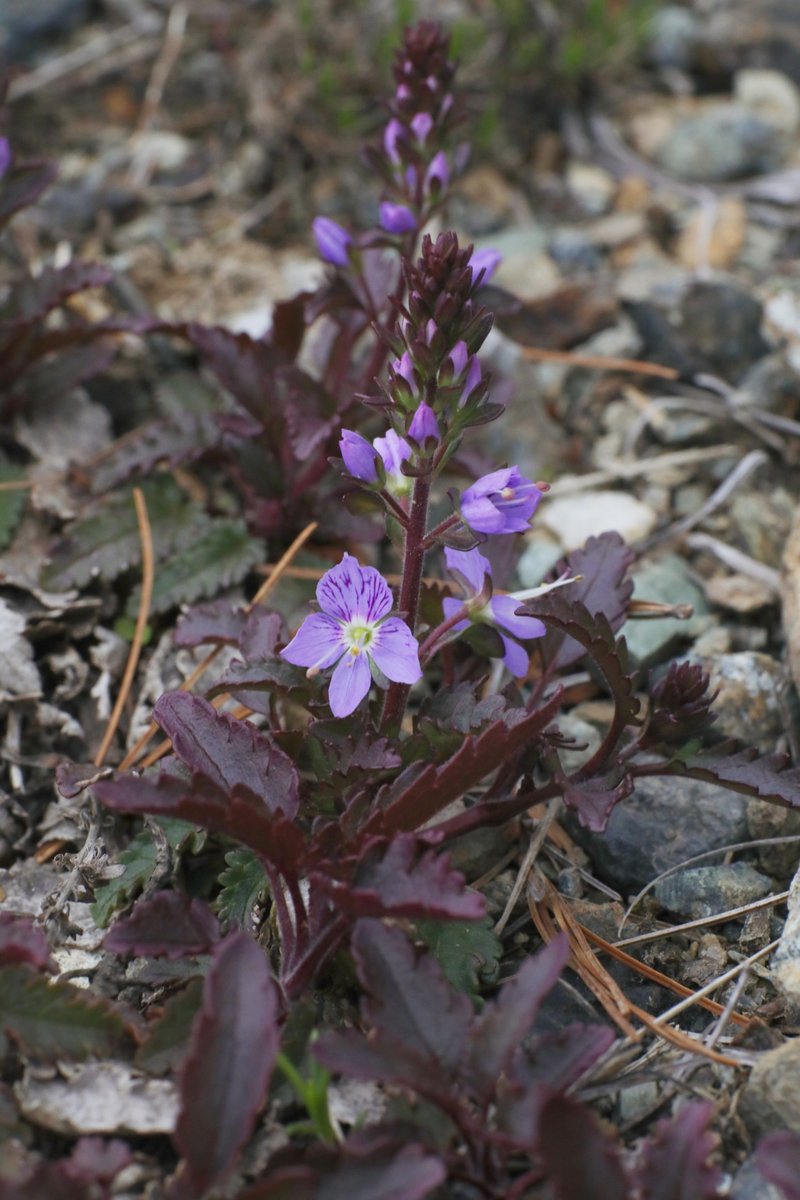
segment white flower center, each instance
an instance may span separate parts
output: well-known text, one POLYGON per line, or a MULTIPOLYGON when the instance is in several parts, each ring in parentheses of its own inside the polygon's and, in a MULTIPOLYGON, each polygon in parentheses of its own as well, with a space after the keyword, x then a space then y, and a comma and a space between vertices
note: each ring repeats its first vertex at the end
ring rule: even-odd
POLYGON ((374 639, 375 633, 375 624, 355 618, 343 626, 342 635, 349 654, 354 658, 368 650, 374 639))

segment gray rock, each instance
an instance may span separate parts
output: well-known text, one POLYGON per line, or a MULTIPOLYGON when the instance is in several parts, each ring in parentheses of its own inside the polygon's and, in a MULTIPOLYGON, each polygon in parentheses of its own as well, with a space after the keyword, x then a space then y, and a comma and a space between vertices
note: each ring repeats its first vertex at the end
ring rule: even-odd
MULTIPOLYGON (((772 838, 785 838, 800 835, 800 811, 781 807, 764 800, 753 798, 748 800, 747 819, 749 836, 753 839, 772 838)), ((785 879, 793 875, 800 860, 800 841, 786 841, 778 844, 758 847, 757 852, 760 865, 764 871, 779 879, 785 879)))
POLYGON ((596 869, 604 880, 626 893, 635 892, 665 870, 706 851, 745 840, 747 836, 747 802, 744 797, 716 785, 691 779, 649 778, 638 781, 634 795, 616 805, 604 834, 594 834, 580 827, 574 818, 569 818, 570 832, 592 858, 596 869))
POLYGON ((785 719, 777 697, 786 684, 785 671, 781 664, 769 655, 753 651, 725 654, 712 659, 698 659, 710 676, 710 691, 718 693, 712 709, 716 716, 714 728, 716 734, 738 739, 765 752, 774 751, 777 740, 784 731, 785 719))
POLYGON ((735 406, 743 408, 756 407, 789 416, 794 412, 798 389, 798 376, 788 363, 785 354, 778 352, 763 357, 749 369, 741 379, 735 399, 735 406))
POLYGON ((744 862, 696 867, 670 876, 658 883, 653 890, 656 897, 666 909, 677 915, 691 920, 714 915, 755 901, 769 894, 772 889, 772 881, 744 862))
POLYGON ((698 34, 698 21, 694 14, 685 8, 674 5, 667 5, 654 14, 649 30, 646 51, 648 59, 657 67, 685 71, 689 70, 692 64, 693 50, 698 34))
POLYGON ((634 598, 670 604, 687 604, 692 606, 695 614, 686 621, 671 617, 648 620, 628 620, 623 630, 630 654, 638 665, 647 665, 662 660, 679 640, 692 639, 704 631, 708 624, 708 606, 704 592, 693 580, 683 559, 676 555, 666 555, 662 558, 645 565, 634 574, 634 598))
POLYGON ((753 1137, 758 1137, 776 1129, 788 1129, 800 1134, 800 1038, 783 1044, 765 1053, 756 1064, 745 1087, 740 1100, 739 1113, 753 1137))
POLYGON ((754 1158, 749 1158, 739 1169, 733 1181, 729 1195, 731 1200, 785 1200, 784 1194, 765 1180, 758 1167, 754 1158))
POLYGON ((700 182, 723 182, 767 172, 780 166, 783 154, 783 138, 779 130, 744 107, 727 103, 708 107, 705 111, 679 119, 666 138, 657 148, 656 157, 660 165, 679 177, 700 182))
POLYGON ((739 103, 761 119, 788 136, 795 134, 800 124, 800 94, 794 83, 783 73, 775 70, 750 68, 738 71, 734 80, 734 96, 739 103))
POLYGON ((761 333, 763 306, 745 289, 729 282, 704 282, 696 282, 685 294, 681 307, 681 332, 691 352, 701 357, 715 371, 726 379, 738 382, 757 360, 768 353, 770 346, 761 333))
POLYGON ((40 48, 40 44, 70 31, 87 18, 90 0, 0 0, 0 60, 15 62, 28 58, 40 48))
POLYGON ((796 507, 796 500, 782 486, 772 487, 768 494, 748 489, 739 491, 733 498, 730 505, 730 515, 732 526, 743 540, 746 552, 759 561, 773 567, 781 568, 784 550, 790 531, 796 507))

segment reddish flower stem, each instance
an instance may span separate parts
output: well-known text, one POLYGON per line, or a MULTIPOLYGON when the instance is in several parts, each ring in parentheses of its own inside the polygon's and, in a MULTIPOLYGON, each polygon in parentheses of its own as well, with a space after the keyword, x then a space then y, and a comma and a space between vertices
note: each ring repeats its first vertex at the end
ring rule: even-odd
MULTIPOLYGON (((400 613, 413 632, 416 627, 425 553, 425 533, 431 482, 431 477, 427 473, 416 478, 412 501, 404 534, 403 570, 398 605, 400 613)), ((380 727, 385 728, 401 721, 410 685, 391 682, 387 690, 380 727)))

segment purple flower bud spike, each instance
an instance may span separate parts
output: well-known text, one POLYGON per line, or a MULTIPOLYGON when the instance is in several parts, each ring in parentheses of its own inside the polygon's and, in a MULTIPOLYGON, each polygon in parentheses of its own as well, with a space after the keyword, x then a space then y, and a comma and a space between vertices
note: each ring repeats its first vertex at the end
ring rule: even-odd
POLYGON ((463 493, 461 499, 461 515, 464 522, 472 531, 490 534, 524 532, 543 494, 539 487, 522 475, 516 465, 493 472, 482 477, 463 493))
POLYGON ((392 234, 404 234, 417 228, 417 219, 412 211, 407 206, 385 201, 380 204, 379 209, 381 226, 386 231, 392 234))
POLYGON ((330 667, 335 667, 329 686, 329 703, 334 717, 345 717, 352 713, 370 691, 373 664, 390 681, 413 685, 421 676, 418 644, 409 627, 398 617, 388 616, 393 603, 390 587, 375 568, 361 566, 353 556, 345 554, 342 562, 324 574, 318 585, 316 594, 321 612, 308 616, 281 655, 286 661, 307 668, 309 678, 330 667))
POLYGON ((318 216, 312 223, 312 228, 320 256, 326 261, 336 266, 344 267, 348 265, 352 239, 345 229, 336 222, 329 218, 318 216))

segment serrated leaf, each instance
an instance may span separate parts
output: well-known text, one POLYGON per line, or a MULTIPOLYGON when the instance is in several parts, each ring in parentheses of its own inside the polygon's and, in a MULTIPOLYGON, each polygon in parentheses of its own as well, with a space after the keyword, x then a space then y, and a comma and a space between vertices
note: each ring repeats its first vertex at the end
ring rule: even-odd
POLYGON ((128 1039, 128 1032, 123 1018, 105 1002, 65 983, 52 981, 24 966, 10 966, 0 969, 0 1027, 31 1054, 45 1059, 89 1057, 95 1055, 110 1055, 122 1048, 128 1039))
MULTIPOLYGON (((627 607, 633 592, 633 580, 628 576, 636 557, 618 533, 610 531, 595 537, 590 537, 583 548, 568 555, 554 567, 548 578, 554 580, 564 575, 581 577, 569 584, 568 599, 581 604, 592 614, 602 613, 615 633, 626 620, 627 607)), ((552 627, 538 645, 543 651, 546 659, 553 670, 563 670, 579 660, 585 651, 583 645, 552 627)))
POLYGON ((13 165, 4 177, 0 186, 0 229, 14 213, 32 204, 57 176, 57 167, 52 163, 36 160, 13 165))
POLYGON ((175 754, 192 773, 202 774, 218 788, 252 804, 262 803, 269 812, 281 811, 289 818, 296 816, 299 799, 299 777, 292 761, 270 738, 250 723, 219 712, 206 700, 183 691, 162 694, 154 709, 154 719, 171 740, 175 754))
POLYGON ((216 906, 220 919, 228 926, 234 925, 247 930, 251 926, 253 908, 264 894, 267 886, 267 879, 260 859, 251 850, 240 848, 226 852, 225 858, 226 866, 219 878, 221 889, 216 901, 216 906))
MULTIPOLYGON (((42 574, 43 586, 56 591, 85 586, 95 578, 110 580, 141 561, 141 543, 136 514, 131 491, 124 491, 101 503, 96 504, 89 513, 72 523, 63 539, 55 545, 49 562, 42 574)), ((168 556, 183 539, 192 536, 192 531, 207 521, 205 516, 186 496, 169 476, 163 475, 142 484, 157 559, 168 556)))
POLYGON ((355 1148, 352 1137, 342 1149, 337 1161, 327 1164, 326 1168, 299 1166, 284 1167, 270 1173, 267 1179, 248 1188, 241 1196, 241 1200, 423 1200, 434 1195, 436 1189, 446 1181, 447 1172, 443 1163, 420 1146, 413 1144, 400 1145, 384 1137, 379 1144, 355 1148))
POLYGON ((138 1048, 135 1059, 136 1065, 151 1074, 162 1074, 177 1068, 185 1055, 192 1026, 202 1000, 203 979, 195 978, 167 1000, 160 1018, 148 1026, 149 1034, 146 1041, 138 1048))
POLYGON ((415 918, 428 916, 479 921, 485 914, 485 901, 481 894, 465 888, 464 876, 450 867, 449 855, 421 848, 414 835, 398 834, 387 844, 378 844, 366 851, 352 874, 346 879, 335 878, 336 864, 326 864, 326 872, 313 872, 311 877, 319 888, 330 895, 339 911, 365 917, 391 915, 415 918))
POLYGON ((45 267, 37 276, 29 275, 16 282, 9 295, 8 301, 0 310, 0 333, 4 334, 8 331, 39 322, 55 308, 60 306, 71 296, 80 291, 103 286, 113 279, 113 271, 101 264, 73 260, 61 268, 45 267))
MULTIPOLYGON (((95 899, 91 909, 93 919, 100 928, 106 927, 114 912, 121 908, 142 891, 151 878, 157 862, 157 850, 150 832, 143 831, 134 837, 128 847, 120 853, 118 861, 124 868, 122 873, 95 889, 95 899)), ((164 818, 159 822, 174 853, 196 832, 193 825, 183 821, 164 818)))
MULTIPOLYGON (((173 607, 213 595, 241 581, 258 562, 264 561, 266 554, 265 542, 250 536, 244 521, 226 518, 207 522, 188 539, 183 540, 181 549, 159 564, 154 583, 151 610, 155 614, 162 613, 173 607)), ((126 610, 129 617, 137 614, 140 602, 140 587, 136 587, 129 599, 126 610)))
POLYGON ((549 1181, 557 1200, 585 1200, 590 1196, 595 1200, 633 1200, 619 1152, 614 1143, 601 1129, 591 1112, 571 1098, 556 1095, 546 1103, 541 1113, 539 1149, 549 1173, 549 1181))
POLYGON ((250 936, 237 930, 216 947, 213 963, 204 982, 202 1006, 193 1025, 190 1049, 180 1079, 181 1108, 174 1137, 176 1146, 183 1159, 184 1178, 190 1182, 193 1195, 202 1195, 229 1172, 252 1131, 259 1110, 264 1101, 280 1043, 278 1020, 281 1001, 264 952, 250 936))
POLYGON ((487 916, 481 922, 473 923, 418 919, 415 923, 416 933, 439 964, 447 981, 457 990, 474 996, 478 988, 480 970, 491 968, 499 962, 502 952, 502 943, 493 930, 493 920, 487 916))
POLYGON ((210 603, 194 606, 179 617, 173 637, 175 644, 182 647, 193 647, 210 644, 217 645, 237 645, 246 627, 248 616, 245 609, 241 604, 237 606, 228 600, 220 599, 210 603))
POLYGON ((778 753, 759 757, 756 749, 739 749, 738 745, 728 742, 710 752, 694 753, 673 760, 664 766, 663 774, 686 776, 723 785, 731 790, 791 807, 800 807, 800 767, 791 767, 788 755, 778 753))
POLYGON ((582 825, 595 832, 604 832, 611 814, 616 804, 630 795, 634 789, 634 783, 630 773, 625 772, 625 768, 618 762, 607 775, 595 777, 585 780, 566 780, 562 785, 562 796, 566 804, 575 810, 582 825))
POLYGON ((199 899, 190 899, 182 892, 165 890, 139 902, 128 916, 117 920, 103 941, 104 949, 121 956, 138 956, 165 957, 171 960, 207 952, 220 936, 219 926, 211 910, 199 899))
POLYGON ((710 1200, 718 1195, 722 1176, 718 1168, 708 1162, 718 1141, 709 1131, 708 1127, 715 1107, 710 1103, 685 1104, 673 1117, 659 1122, 653 1132, 647 1139, 640 1156, 637 1174, 643 1200, 710 1200))
POLYGON ((24 964, 50 971, 54 966, 47 941, 41 929, 35 926, 32 917, 6 912, 0 912, 0 966, 24 964))
POLYGON ((161 463, 173 468, 191 462, 222 442, 224 435, 213 413, 195 412, 182 412, 171 416, 151 421, 126 435, 106 451, 93 464, 91 487, 94 494, 100 494, 135 476, 147 476, 161 463))

